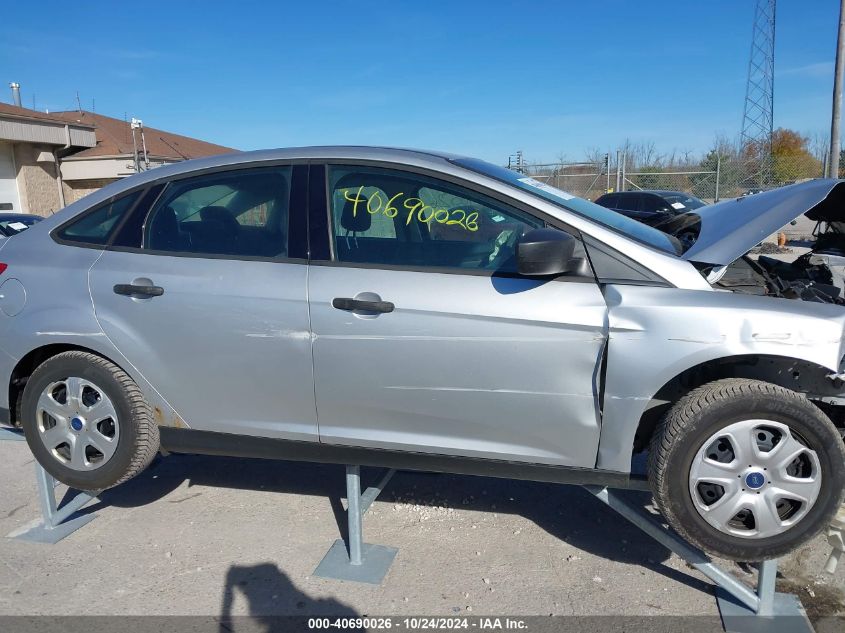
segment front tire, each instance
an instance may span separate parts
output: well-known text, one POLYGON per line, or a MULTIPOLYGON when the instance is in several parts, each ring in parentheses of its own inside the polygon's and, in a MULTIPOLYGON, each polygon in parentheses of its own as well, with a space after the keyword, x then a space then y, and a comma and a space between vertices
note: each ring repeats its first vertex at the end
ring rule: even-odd
POLYGON ((22 401, 22 424, 28 444, 40 465, 60 482, 78 490, 101 490, 115 486, 137 475, 149 465, 159 448, 159 433, 150 409, 137 385, 123 370, 104 358, 83 351, 70 351, 53 356, 37 367, 26 384, 22 401))
POLYGON ((725 379, 706 384, 683 397, 666 414, 652 439, 649 457, 649 480, 657 505, 671 527, 696 546, 708 552, 731 560, 758 561, 782 556, 813 538, 829 523, 843 500, 845 476, 845 450, 839 433, 824 413, 802 395, 769 383, 744 379, 725 379))

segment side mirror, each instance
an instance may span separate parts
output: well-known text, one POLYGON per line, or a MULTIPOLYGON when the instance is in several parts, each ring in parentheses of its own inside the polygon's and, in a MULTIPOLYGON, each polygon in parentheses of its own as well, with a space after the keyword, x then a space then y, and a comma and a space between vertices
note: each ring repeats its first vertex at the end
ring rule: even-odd
POLYGON ((579 241, 571 235, 561 230, 545 228, 533 230, 527 233, 516 244, 517 266, 519 274, 529 276, 552 276, 575 272, 582 273, 586 271, 587 264, 584 258, 575 256, 576 251, 579 241))

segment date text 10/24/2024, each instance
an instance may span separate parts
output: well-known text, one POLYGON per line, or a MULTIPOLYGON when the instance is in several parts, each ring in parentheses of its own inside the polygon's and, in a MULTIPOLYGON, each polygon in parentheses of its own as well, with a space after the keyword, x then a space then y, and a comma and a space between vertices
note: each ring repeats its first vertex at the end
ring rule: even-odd
POLYGON ((408 197, 403 199, 404 192, 398 193, 386 200, 379 191, 375 191, 368 197, 361 195, 365 186, 361 185, 357 191, 347 189, 343 191, 345 200, 353 203, 353 217, 357 217, 358 212, 366 212, 372 215, 382 213, 389 218, 395 218, 400 212, 400 205, 403 212, 408 211, 404 224, 409 225, 414 218, 418 221, 425 224, 436 222, 440 224, 459 226, 470 232, 477 232, 479 215, 477 211, 468 212, 462 209, 436 209, 417 197, 408 197))

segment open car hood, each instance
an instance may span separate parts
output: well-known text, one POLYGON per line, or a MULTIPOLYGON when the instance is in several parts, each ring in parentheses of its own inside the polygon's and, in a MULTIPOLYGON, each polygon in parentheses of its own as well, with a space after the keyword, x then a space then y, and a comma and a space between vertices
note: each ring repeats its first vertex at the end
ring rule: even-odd
POLYGON ((700 219, 700 231, 695 243, 681 256, 685 260, 720 266, 727 265, 739 258, 766 238, 803 214, 814 221, 845 222, 845 181, 830 179, 817 179, 699 208, 694 212, 700 219))

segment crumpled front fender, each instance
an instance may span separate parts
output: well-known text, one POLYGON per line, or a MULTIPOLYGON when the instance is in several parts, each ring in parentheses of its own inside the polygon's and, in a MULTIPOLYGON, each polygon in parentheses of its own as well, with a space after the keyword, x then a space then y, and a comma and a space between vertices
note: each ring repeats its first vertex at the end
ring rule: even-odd
POLYGON ((608 308, 609 334, 601 435, 597 464, 598 468, 621 471, 629 471, 633 442, 639 421, 651 401, 661 388, 684 371, 705 362, 740 356, 772 356, 800 360, 837 371, 844 355, 845 309, 839 306, 732 293, 620 285, 607 285, 604 290, 608 308))

